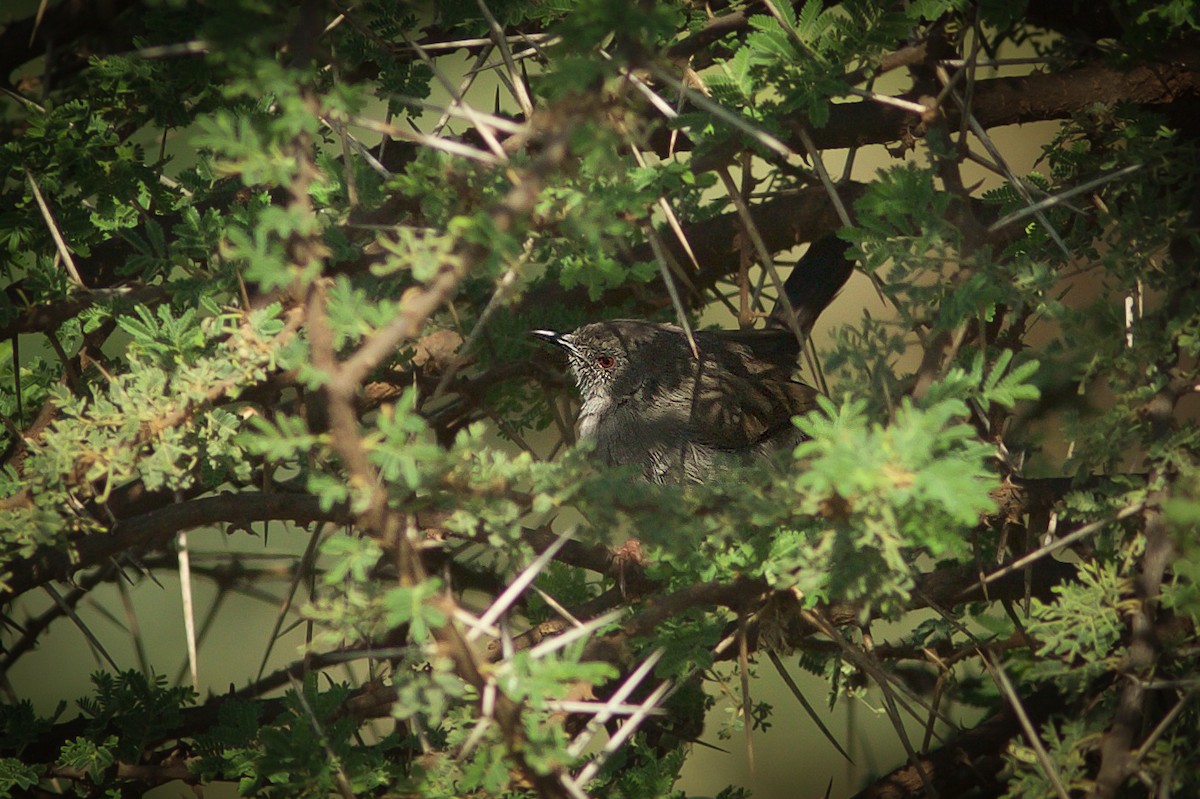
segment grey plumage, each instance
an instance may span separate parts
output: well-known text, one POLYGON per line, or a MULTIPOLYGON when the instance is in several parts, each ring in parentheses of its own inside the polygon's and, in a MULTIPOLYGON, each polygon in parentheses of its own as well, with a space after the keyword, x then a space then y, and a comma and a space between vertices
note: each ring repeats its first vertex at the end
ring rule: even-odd
MULTIPOLYGON (((587 324, 566 335, 542 330, 535 334, 564 348, 583 401, 579 416, 579 438, 594 441, 597 455, 609 466, 639 466, 645 479, 655 482, 704 482, 719 468, 793 446, 802 439, 791 419, 813 407, 817 390, 793 378, 801 345, 777 308, 769 328, 756 331, 703 331, 693 334, 699 355, 694 355, 683 330, 678 325, 634 320, 617 320, 587 324)), ((847 279, 852 267, 844 258, 845 244, 828 238, 813 245, 784 285, 800 327, 804 334, 847 279)))

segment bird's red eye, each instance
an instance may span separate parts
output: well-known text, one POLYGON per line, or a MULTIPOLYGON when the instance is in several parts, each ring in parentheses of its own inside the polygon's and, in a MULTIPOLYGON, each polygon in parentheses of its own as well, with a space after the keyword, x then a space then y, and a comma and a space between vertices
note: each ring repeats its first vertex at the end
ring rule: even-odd
POLYGON ((610 355, 601 355, 596 357, 595 362, 599 367, 606 370, 612 368, 615 364, 615 358, 610 355))

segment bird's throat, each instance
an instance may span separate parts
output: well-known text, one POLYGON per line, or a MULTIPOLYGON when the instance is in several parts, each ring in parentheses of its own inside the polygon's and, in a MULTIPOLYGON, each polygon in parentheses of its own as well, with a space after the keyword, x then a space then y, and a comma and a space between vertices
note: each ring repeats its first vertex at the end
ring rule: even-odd
POLYGON ((612 406, 612 400, 608 397, 594 396, 585 400, 581 406, 578 418, 579 422, 578 437, 582 439, 596 439, 599 425, 612 406))

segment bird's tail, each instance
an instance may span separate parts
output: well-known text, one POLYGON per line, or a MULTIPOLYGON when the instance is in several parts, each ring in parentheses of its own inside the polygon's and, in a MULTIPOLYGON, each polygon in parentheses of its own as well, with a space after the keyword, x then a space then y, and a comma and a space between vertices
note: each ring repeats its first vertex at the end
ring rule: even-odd
MULTIPOLYGON (((800 329, 805 335, 809 334, 818 317, 834 298, 847 281, 853 270, 854 262, 845 256, 850 246, 833 233, 813 242, 785 281, 783 288, 800 329)), ((768 321, 768 325, 790 327, 786 320, 787 309, 783 301, 778 301, 768 321)))

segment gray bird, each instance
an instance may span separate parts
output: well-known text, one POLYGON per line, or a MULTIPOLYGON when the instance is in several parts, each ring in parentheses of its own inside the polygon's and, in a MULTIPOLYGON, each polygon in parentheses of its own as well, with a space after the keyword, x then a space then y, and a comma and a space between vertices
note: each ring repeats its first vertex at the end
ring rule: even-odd
MULTIPOLYGON (((766 329, 753 331, 703 331, 693 334, 699 356, 694 355, 684 332, 678 325, 635 320, 617 320, 588 324, 566 334, 540 329, 533 334, 564 348, 582 399, 578 423, 579 439, 594 441, 596 454, 609 466, 636 466, 649 482, 704 482, 720 469, 797 445, 803 438, 791 420, 814 406, 817 390, 793 378, 801 346, 781 307, 776 307, 766 329)), ((802 333, 807 334, 816 318, 849 278, 853 265, 845 259, 846 244, 831 236, 814 243, 783 285, 802 333)))

